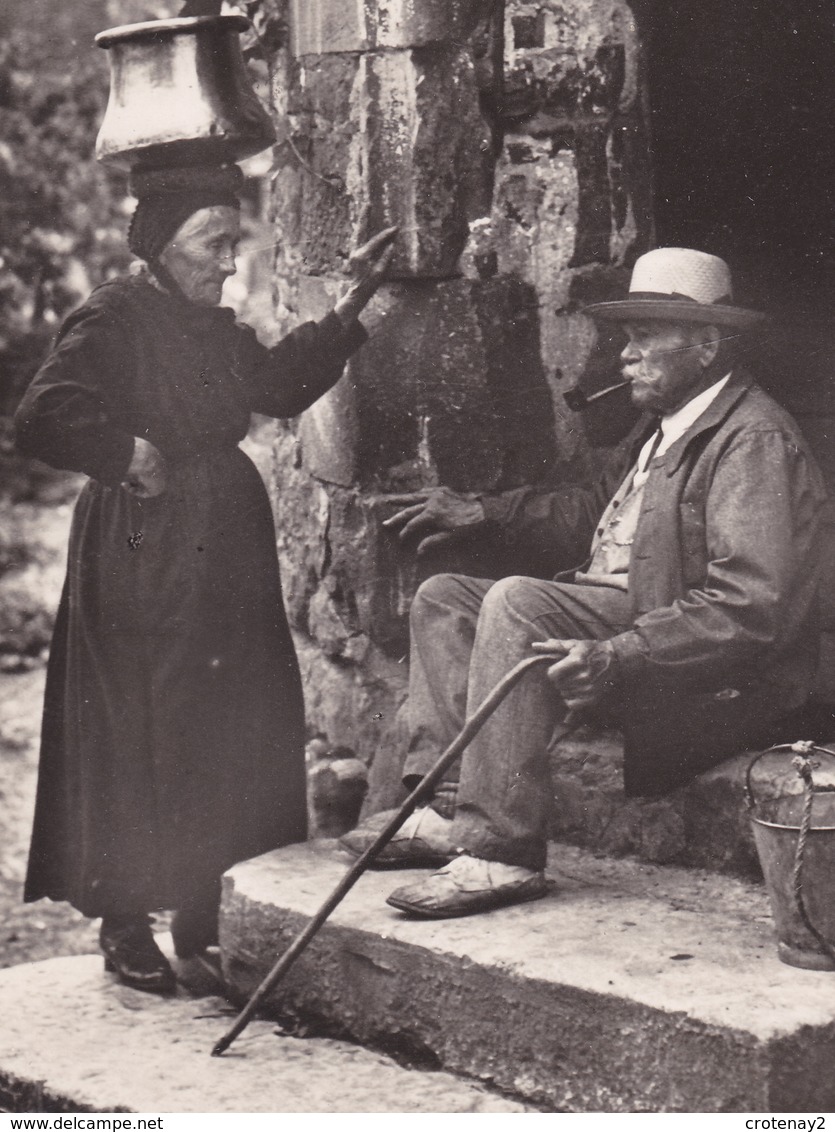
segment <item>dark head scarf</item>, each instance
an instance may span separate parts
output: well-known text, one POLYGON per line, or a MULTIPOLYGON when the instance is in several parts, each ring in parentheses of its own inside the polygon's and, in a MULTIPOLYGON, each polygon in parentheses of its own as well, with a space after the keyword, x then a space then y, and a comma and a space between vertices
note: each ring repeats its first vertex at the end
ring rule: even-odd
POLYGON ((237 194, 244 181, 243 174, 236 164, 220 166, 198 165, 187 167, 151 170, 135 170, 130 176, 130 190, 139 200, 128 231, 128 244, 131 251, 144 261, 158 274, 158 258, 168 243, 184 222, 194 213, 202 209, 219 205, 240 209, 240 201, 237 194))

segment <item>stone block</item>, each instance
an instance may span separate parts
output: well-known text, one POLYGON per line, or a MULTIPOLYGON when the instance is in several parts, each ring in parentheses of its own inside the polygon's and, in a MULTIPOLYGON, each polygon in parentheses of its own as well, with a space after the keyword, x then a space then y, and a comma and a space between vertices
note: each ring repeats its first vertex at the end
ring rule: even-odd
POLYGON ((482 117, 478 74, 470 49, 455 45, 357 55, 306 56, 297 69, 288 101, 287 133, 277 148, 273 211, 279 247, 277 267, 284 276, 296 271, 315 274, 345 268, 351 248, 385 226, 397 224, 401 230, 391 272, 396 276, 442 278, 457 274, 457 261, 466 240, 468 220, 487 209, 494 157, 490 124, 482 117))
POLYGON ((492 4, 490 0, 386 0, 376 0, 376 32, 375 43, 376 47, 395 48, 418 47, 441 42, 455 42, 467 38, 471 33, 476 22, 492 4))
POLYGON ((367 18, 368 5, 362 1, 345 3, 345 0, 292 0, 290 15, 292 53, 297 56, 366 51, 371 45, 368 35, 367 18))
POLYGON ((584 0, 583 4, 560 0, 509 0, 505 8, 505 81, 501 112, 506 121, 537 135, 550 134, 582 121, 608 119, 617 111, 633 110, 637 95, 638 45, 633 13, 623 0, 584 0))
POLYGON ((611 189, 611 229, 609 249, 609 262, 615 267, 622 265, 631 266, 637 256, 650 247, 654 239, 654 226, 652 188, 653 180, 649 154, 648 124, 639 113, 620 115, 614 120, 606 142, 607 174, 611 189))
POLYGON ((456 274, 458 258, 468 237, 468 220, 484 209, 482 182, 488 179, 493 163, 491 132, 480 110, 477 76, 471 53, 453 46, 422 51, 395 51, 365 56, 362 63, 365 106, 361 109, 363 125, 362 167, 365 180, 358 216, 361 238, 393 223, 401 227, 397 254, 391 268, 394 276, 447 277, 456 274))
POLYGON ((628 799, 623 794, 622 771, 623 757, 622 742, 615 732, 600 732, 590 728, 556 745, 551 752, 552 777, 555 796, 551 836, 616 856, 630 854, 652 862, 675 862, 749 875, 756 871, 751 858, 752 842, 746 821, 741 820, 739 789, 739 761, 731 761, 673 795, 660 800, 628 799))
MULTIPOLYGON (((614 855, 632 854, 648 861, 671 862, 750 878, 761 875, 743 790, 745 772, 754 754, 744 752, 707 771, 671 795, 659 800, 626 799, 622 789, 623 745, 616 733, 588 729, 557 745, 550 752, 555 801, 550 831, 552 837, 614 855)), ((774 754, 762 759, 755 773, 756 795, 764 800, 800 792, 800 782, 785 754, 774 754)), ((831 767, 822 759, 815 779, 828 786, 835 785, 835 759, 831 767)))
MULTIPOLYGON (((413 557, 403 552, 396 539, 382 527, 382 520, 391 515, 395 508, 387 504, 384 498, 362 496, 338 489, 329 491, 328 561, 326 573, 322 577, 317 595, 327 594, 327 604, 348 635, 362 634, 394 659, 408 652, 408 609, 416 583, 416 567, 413 557)), ((310 627, 320 644, 326 644, 313 623, 310 627)), ((330 654, 336 656, 345 652, 340 648, 330 654)))
POLYGON ((379 533, 365 521, 359 504, 349 509, 341 499, 334 505, 331 492, 315 480, 302 475, 285 480, 276 501, 279 544, 287 610, 292 626, 317 642, 328 658, 346 660, 367 648, 368 637, 353 590, 345 587, 345 558, 349 560, 361 541, 364 561, 372 572, 379 560, 379 533), (334 570, 333 552, 342 536, 347 540, 334 570))
POLYGON ((499 278, 484 281, 458 280, 435 285, 405 284, 388 286, 376 299, 370 317, 379 320, 374 335, 350 365, 358 420, 358 479, 361 484, 383 484, 389 491, 408 490, 443 483, 457 490, 497 490, 540 479, 555 457, 551 400, 540 362, 540 332, 535 294, 514 280, 499 278))
POLYGON ((482 228, 476 238, 482 256, 492 251, 498 272, 515 274, 535 286, 543 304, 557 312, 574 310, 577 268, 608 274, 610 291, 622 294, 620 264, 648 242, 650 231, 648 205, 640 191, 640 173, 629 130, 590 125, 567 134, 534 138, 522 133, 508 133, 496 170, 493 204, 488 229, 482 228))
POLYGON ((299 422, 298 435, 305 467, 316 479, 348 488, 357 481, 361 440, 361 425, 358 417, 356 388, 350 380, 342 380, 303 414, 299 422))
MULTIPOLYGON (((389 1056, 325 1037, 307 1036, 304 1041, 276 1029, 276 1023, 256 1018, 222 1061, 210 1059, 209 1052, 231 1023, 226 1000, 204 992, 198 997, 180 989, 176 997, 150 995, 122 986, 103 972, 100 955, 80 955, 21 965, 0 972, 0 992, 4 1006, 4 1038, 0 1055, 0 1104, 4 1113, 202 1113, 231 1114, 264 1113, 264 1121, 275 1122, 275 1114, 299 1113, 299 1122, 310 1120, 309 1113, 454 1112, 530 1112, 525 1104, 504 1098, 479 1083, 461 1081, 448 1074, 403 1067, 389 1056)), ((72 1127, 91 1127, 83 1117, 72 1127)), ((102 1127, 101 1120, 91 1117, 92 1126, 102 1127)))
MULTIPOLYGON (((296 457, 302 460, 305 471, 328 483, 407 492, 442 482, 460 490, 501 489, 539 480, 555 458, 550 394, 539 360, 540 332, 535 297, 530 289, 509 278, 451 281, 436 285, 400 284, 383 287, 364 317, 372 337, 350 363, 347 377, 299 419, 296 457)), ((324 280, 300 277, 293 320, 322 316, 332 297, 324 280)), ((282 460, 282 479, 289 474, 287 458, 282 460)))
POLYGON ((591 343, 566 342, 561 313, 572 310, 571 287, 578 268, 622 263, 644 248, 651 238, 650 210, 646 192, 649 174, 646 162, 647 139, 637 96, 637 41, 631 12, 620 0, 589 0, 581 5, 557 1, 522 3, 514 0, 506 5, 504 85, 497 112, 503 123, 503 146, 496 169, 488 240, 480 236, 482 258, 492 255, 498 273, 515 273, 535 287, 542 305, 543 355, 547 369, 580 372, 591 343))
POLYGON ((281 567, 284 601, 291 625, 307 632, 307 607, 326 568, 329 545, 326 537, 329 511, 329 500, 326 492, 320 483, 300 471, 301 455, 299 444, 293 432, 286 426, 278 432, 273 454, 273 473, 270 494, 276 526, 276 540, 281 567))
MULTIPOLYGON (((327 490, 327 517, 320 533, 322 570, 315 579, 308 601, 306 627, 309 634, 330 658, 346 664, 362 665, 372 645, 394 661, 401 661, 405 677, 409 646, 408 615, 414 591, 425 577, 440 570, 460 570, 472 565, 463 551, 455 549, 417 560, 412 546, 402 544, 394 532, 385 529, 381 523, 403 506, 384 495, 363 495, 330 486, 327 490)), ((309 538, 316 539, 318 534, 310 529, 309 538)))
MULTIPOLYGON (((498 556, 486 539, 415 562, 413 544, 402 547, 378 525, 397 506, 381 503, 385 495, 445 484, 462 491, 495 491, 527 482, 557 483, 596 471, 578 420, 565 409, 561 393, 580 376, 594 343, 594 328, 580 312, 574 281, 595 273, 628 275, 629 262, 649 238, 650 228, 638 181, 647 177, 637 77, 638 50, 631 12, 626 0, 510 0, 502 6, 487 0, 385 0, 347 5, 330 0, 269 0, 280 71, 279 114, 287 131, 278 141, 273 200, 277 247, 276 268, 287 324, 322 314, 334 296, 352 247, 388 223, 400 228, 393 283, 382 289, 364 315, 373 338, 351 361, 347 377, 300 420, 280 443, 282 470, 274 495, 288 604, 293 625, 322 656, 316 679, 332 680, 320 706, 348 734, 357 680, 374 679, 378 655, 396 661, 407 653, 406 612, 415 587, 425 574, 457 568, 484 576, 552 572, 554 565, 498 556), (295 58, 289 58, 280 29, 288 5, 295 58), (345 711, 334 705, 337 687, 345 696, 345 711)), ((596 832, 616 849, 668 858, 681 837, 681 812, 619 815, 615 796, 600 791, 590 803, 596 832)), ((396 775, 380 772, 378 799, 398 794, 396 775)), ((365 759, 372 736, 361 739, 365 759)))
POLYGON ((315 740, 307 746, 308 760, 307 792, 309 823, 308 836, 316 838, 337 838, 357 824, 362 804, 368 788, 367 771, 364 763, 355 757, 350 748, 342 747, 323 752, 314 750, 319 741, 315 740))
POLYGON ((489 0, 380 0, 374 3, 362 2, 347 3, 343 0, 292 0, 291 24, 293 53, 297 56, 350 52, 364 52, 374 48, 413 48, 441 42, 450 42, 466 38, 489 0))
POLYGON ((316 275, 327 271, 338 272, 346 265, 352 246, 354 230, 356 143, 360 125, 355 103, 360 63, 355 55, 325 55, 311 58, 289 69, 290 88, 286 95, 288 115, 276 151, 273 185, 272 215, 277 241, 276 267, 279 276, 295 281, 295 275, 316 275))
MULTIPOLYGON (((835 1104, 835 984, 830 973, 796 970, 778 961, 766 893, 761 886, 694 871, 605 859, 561 845, 551 855, 552 892, 543 900, 470 918, 435 922, 410 919, 385 906, 392 889, 425 873, 365 873, 268 1001, 273 1014, 312 1017, 336 1035, 405 1052, 560 1112, 829 1112, 835 1104)), ((225 878, 220 935, 225 970, 235 995, 242 999, 259 983, 279 953, 312 916, 345 873, 349 861, 328 841, 287 848, 235 867, 225 878)))
POLYGON ((162 19, 168 19, 176 16, 183 5, 179 0, 106 0, 105 7, 111 26, 162 19))
POLYGON ((496 169, 493 204, 489 218, 474 230, 462 261, 469 275, 469 260, 493 255, 499 277, 510 274, 528 286, 538 305, 537 312, 540 362, 552 392, 555 439, 561 457, 577 473, 581 468, 584 446, 582 432, 574 415, 569 413, 561 395, 578 377, 594 343, 594 328, 587 318, 574 314, 569 302, 576 269, 573 264, 579 237, 580 203, 582 195, 576 154, 556 139, 508 135, 496 169))
POLYGON ((582 62, 573 52, 562 49, 525 53, 517 52, 516 64, 507 72, 503 112, 504 118, 518 130, 523 124, 526 131, 536 136, 544 136, 589 121, 607 121, 618 108, 625 79, 625 50, 623 45, 599 46, 591 59, 582 62))
MULTIPOLYGON (((413 545, 401 543, 396 534, 381 525, 403 505, 384 496, 367 495, 325 484, 284 465, 281 489, 273 494, 285 603, 292 627, 318 643, 326 656, 342 664, 362 665, 372 645, 397 661, 408 657, 408 610, 416 588, 424 578, 442 569, 500 576, 503 562, 484 538, 468 546, 452 546, 417 560, 413 545)), ((287 451, 293 451, 294 439, 288 436, 282 443, 287 451)))
POLYGON ((328 747, 350 747, 367 766, 376 750, 388 749, 395 719, 406 694, 406 674, 403 666, 371 647, 362 666, 328 658, 312 640, 297 633, 296 643, 305 694, 306 719, 310 732, 322 736, 328 747))

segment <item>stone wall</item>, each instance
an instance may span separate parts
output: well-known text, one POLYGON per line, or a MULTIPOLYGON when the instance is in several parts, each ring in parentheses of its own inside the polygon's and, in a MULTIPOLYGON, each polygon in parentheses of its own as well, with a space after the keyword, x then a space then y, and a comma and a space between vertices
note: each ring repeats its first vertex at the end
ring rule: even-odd
MULTIPOLYGON (((440 483, 465 491, 497 491, 527 482, 577 478, 594 464, 578 424, 563 406, 562 391, 595 368, 593 327, 578 307, 623 288, 633 259, 649 244, 651 226, 640 52, 634 17, 624 0, 380 0, 347 5, 341 0, 258 0, 247 7, 269 61, 278 138, 273 169, 271 221, 276 239, 275 286, 279 321, 286 327, 323 315, 339 292, 350 248, 386 224, 400 225, 392 282, 382 289, 365 318, 373 338, 350 365, 348 376, 300 420, 278 428, 273 445, 273 493, 288 609, 300 649, 311 729, 371 760, 378 751, 400 747, 407 666, 409 602, 421 577, 450 567, 496 576, 525 565, 500 560, 484 544, 419 560, 379 524, 398 507, 396 496, 440 483)), ((397 772, 396 760, 378 762, 373 802, 385 802, 397 772)))

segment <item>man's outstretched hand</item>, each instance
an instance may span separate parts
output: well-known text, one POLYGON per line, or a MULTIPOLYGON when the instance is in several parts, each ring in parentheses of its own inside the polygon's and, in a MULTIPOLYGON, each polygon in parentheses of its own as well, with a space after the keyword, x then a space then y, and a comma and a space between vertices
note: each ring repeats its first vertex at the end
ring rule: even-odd
POLYGON ((379 232, 361 247, 352 253, 349 262, 349 270, 353 280, 348 292, 335 304, 334 311, 344 326, 348 326, 354 322, 386 277, 389 266, 394 253, 394 241, 398 232, 398 227, 390 227, 379 232))
POLYGON ((575 723, 579 715, 596 704, 613 681, 616 662, 616 654, 610 641, 566 640, 550 639, 531 645, 536 652, 562 654, 562 658, 547 669, 547 676, 563 698, 568 711, 565 723, 575 723))
POLYGON ((400 540, 404 541, 416 535, 422 536, 417 546, 417 554, 421 555, 468 532, 484 523, 485 519, 484 508, 477 497, 470 493, 457 493, 446 487, 439 487, 428 491, 390 497, 388 501, 397 504, 410 504, 382 523, 386 529, 398 530, 400 540))

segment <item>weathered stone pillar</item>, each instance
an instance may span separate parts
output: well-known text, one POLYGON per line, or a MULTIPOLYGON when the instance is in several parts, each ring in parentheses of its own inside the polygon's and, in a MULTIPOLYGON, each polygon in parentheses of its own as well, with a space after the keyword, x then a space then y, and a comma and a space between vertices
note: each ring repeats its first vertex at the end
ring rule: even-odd
MULTIPOLYGON (((385 225, 397 223, 401 232, 392 282, 381 291, 365 319, 373 335, 337 388, 298 421, 280 429, 275 443, 273 489, 287 602, 300 650, 311 728, 368 759, 401 743, 396 715, 406 693, 409 601, 421 576, 449 567, 496 575, 505 567, 482 545, 465 558, 440 553, 420 561, 379 525, 396 508, 389 496, 442 483, 460 490, 489 491, 588 471, 590 456, 560 394, 583 372, 595 334, 577 307, 623 286, 629 264, 649 242, 648 183, 638 44, 632 12, 625 0, 365 0, 260 0, 247 6, 270 54, 279 141, 274 169, 272 218, 276 242, 275 278, 280 315, 287 326, 324 314, 338 293, 350 247, 385 225)), ((371 803, 384 801, 397 761, 386 776, 378 759, 371 803)))

